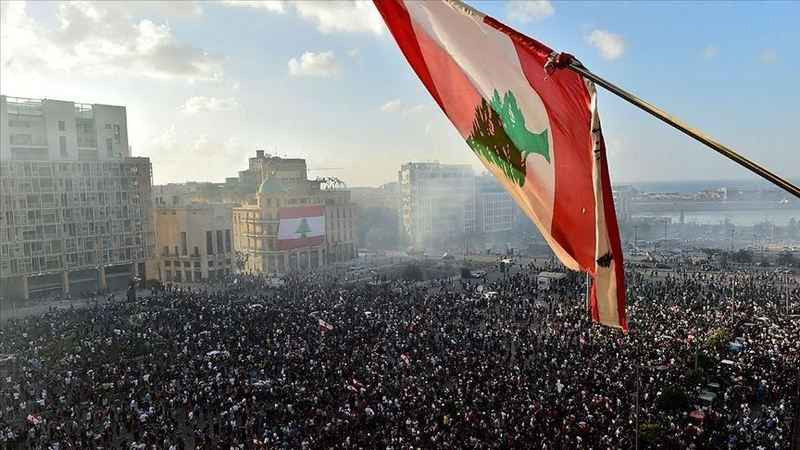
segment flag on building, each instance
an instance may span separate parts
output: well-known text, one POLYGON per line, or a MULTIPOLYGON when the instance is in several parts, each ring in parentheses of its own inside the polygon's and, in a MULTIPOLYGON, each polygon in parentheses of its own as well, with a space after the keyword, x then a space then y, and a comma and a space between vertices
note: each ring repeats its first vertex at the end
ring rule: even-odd
POLYGON ((373 0, 406 58, 434 99, 488 170, 501 182, 536 225, 562 263, 571 269, 585 271, 595 278, 590 303, 594 320, 607 325, 627 329, 622 254, 593 83, 570 70, 544 70, 557 52, 456 0, 425 1, 373 0))
POLYGON ((279 209, 279 221, 277 246, 279 250, 287 250, 312 246, 320 245, 324 242, 325 234, 325 223, 324 208, 321 206, 304 206, 300 207, 287 207, 279 209))

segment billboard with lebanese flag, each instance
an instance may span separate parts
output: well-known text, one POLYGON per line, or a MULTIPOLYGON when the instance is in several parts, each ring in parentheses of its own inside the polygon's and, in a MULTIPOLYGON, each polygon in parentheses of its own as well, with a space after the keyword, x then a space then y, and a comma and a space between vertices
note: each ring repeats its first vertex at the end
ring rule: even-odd
POLYGON ((324 242, 325 236, 325 218, 323 206, 303 206, 299 207, 287 207, 279 209, 279 219, 278 238, 277 245, 279 250, 289 250, 293 249, 320 245, 324 242))

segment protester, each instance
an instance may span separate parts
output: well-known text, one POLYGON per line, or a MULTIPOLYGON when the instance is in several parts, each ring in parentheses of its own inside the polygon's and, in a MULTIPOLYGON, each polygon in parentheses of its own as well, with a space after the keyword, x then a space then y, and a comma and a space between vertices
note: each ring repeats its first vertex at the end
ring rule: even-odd
POLYGON ((0 331, 0 354, 15 359, 0 363, 0 441, 31 448, 204 449, 257 448, 634 448, 637 422, 641 448, 789 449, 790 433, 786 423, 796 399, 800 324, 787 318, 783 308, 784 289, 773 274, 733 272, 715 274, 629 271, 630 335, 588 323, 580 298, 584 291, 583 277, 572 276, 548 291, 536 291, 538 266, 485 283, 485 290, 498 292, 490 299, 458 281, 440 280, 421 285, 398 281, 377 285, 340 285, 333 276, 291 277, 283 287, 269 289, 266 278, 240 275, 226 279, 224 287, 195 291, 168 288, 133 302, 122 300, 5 322, 0 331))

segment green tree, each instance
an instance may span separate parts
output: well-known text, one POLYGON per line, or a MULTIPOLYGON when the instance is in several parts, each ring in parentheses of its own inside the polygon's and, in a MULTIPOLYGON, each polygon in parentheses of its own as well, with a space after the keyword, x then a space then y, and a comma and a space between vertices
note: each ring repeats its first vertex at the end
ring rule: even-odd
POLYGON ((731 259, 738 263, 752 263, 753 259, 752 251, 741 249, 732 254, 731 259))
POLYGON ((640 436, 641 441, 644 446, 656 443, 661 434, 663 430, 658 424, 652 423, 644 423, 639 426, 640 436))
POLYGON ((421 281, 423 278, 423 274, 421 269, 418 265, 414 264, 409 264, 403 269, 402 276, 403 279, 409 281, 421 281))
POLYGON ((677 386, 669 386, 663 389, 661 396, 657 400, 657 405, 661 410, 670 411, 674 411, 687 408, 689 404, 689 399, 686 393, 677 386))
POLYGON ((306 218, 302 218, 301 222, 298 227, 295 233, 300 235, 302 239, 303 238, 307 238, 307 234, 311 232, 311 230, 308 223, 306 218))
POLYGON ((526 127, 524 116, 517 104, 516 99, 511 91, 507 91, 503 97, 495 89, 491 103, 483 99, 476 109, 473 124, 473 128, 467 140, 468 145, 485 160, 501 169, 510 180, 521 187, 524 185, 526 173, 526 158, 528 154, 535 153, 543 156, 550 163, 549 145, 547 134, 547 129, 538 134, 530 132, 526 127))
POLYGON ((783 251, 785 252, 780 253, 777 259, 777 264, 782 266, 793 267, 798 266, 798 263, 800 263, 795 255, 788 251, 783 251))

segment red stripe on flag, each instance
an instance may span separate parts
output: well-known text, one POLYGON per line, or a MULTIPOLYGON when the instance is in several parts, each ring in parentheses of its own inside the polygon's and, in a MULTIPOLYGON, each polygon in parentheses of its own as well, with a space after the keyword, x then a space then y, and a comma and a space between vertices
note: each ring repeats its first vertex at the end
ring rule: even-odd
POLYGON ((323 236, 314 236, 314 237, 295 239, 285 239, 277 241, 277 246, 279 250, 291 250, 293 249, 320 245, 324 243, 325 237, 323 236))
POLYGON ((382 16, 388 27, 398 44, 402 52, 421 80, 439 106, 444 110, 443 103, 440 98, 430 73, 426 65, 414 31, 412 26, 410 17, 404 5, 400 0, 373 0, 375 5, 382 16))
POLYGON ((279 219, 288 219, 310 217, 318 217, 324 215, 324 210, 322 206, 303 206, 299 207, 288 207, 279 209, 279 219))
POLYGON ((578 74, 563 69, 546 78, 543 67, 552 50, 546 46, 487 16, 483 22, 510 37, 516 49, 524 75, 532 87, 539 95, 549 115, 554 150, 558 149, 555 155, 555 193, 551 235, 576 260, 583 270, 593 273, 595 269, 595 211, 594 189, 592 181, 591 99, 582 79, 578 74))

